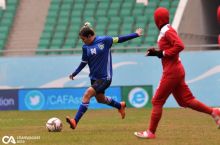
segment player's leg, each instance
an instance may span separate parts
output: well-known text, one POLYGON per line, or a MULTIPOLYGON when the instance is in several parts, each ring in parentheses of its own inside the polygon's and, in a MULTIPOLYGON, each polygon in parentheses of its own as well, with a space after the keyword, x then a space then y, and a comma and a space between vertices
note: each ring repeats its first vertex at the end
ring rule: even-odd
POLYGON ((212 116, 217 125, 217 128, 220 129, 220 108, 213 108, 212 116))
POLYGON ((174 87, 178 80, 174 79, 168 79, 162 78, 162 80, 161 80, 158 88, 152 100, 152 104, 153 106, 152 110, 151 115, 149 126, 147 131, 136 132, 134 133, 137 137, 151 139, 151 138, 155 138, 155 133, 162 115, 163 106, 168 97, 171 93, 174 87))
POLYGON ((156 92, 153 98, 152 97, 152 101, 153 109, 152 110, 150 123, 148 129, 153 133, 155 133, 159 122, 161 118, 162 114, 163 106, 169 96, 173 90, 173 89, 177 82, 177 80, 173 79, 164 79, 166 78, 162 79, 156 92))
POLYGON ((92 86, 96 91, 96 95, 95 95, 97 102, 101 103, 106 104, 115 108, 117 108, 122 117, 122 120, 125 116, 125 109, 126 105, 125 102, 118 102, 115 100, 111 98, 106 97, 104 94, 105 94, 105 90, 110 86, 111 82, 111 80, 99 80, 95 81, 92 85, 92 86))
POLYGON ((99 93, 95 96, 97 101, 97 102, 109 105, 110 106, 118 109, 118 111, 121 115, 122 119, 126 118, 125 117, 126 112, 125 114, 126 103, 124 102, 118 102, 111 98, 106 97, 103 93, 99 93))
POLYGON ((193 95, 187 84, 185 83, 184 78, 183 78, 179 85, 176 85, 176 87, 173 92, 174 97, 180 106, 185 107, 187 107, 197 111, 209 114, 211 114, 213 110, 212 108, 204 104, 196 99, 193 95))
POLYGON ((82 101, 82 103, 79 108, 74 118, 70 118, 69 116, 66 117, 66 121, 69 123, 71 128, 74 129, 76 128, 76 126, 81 118, 87 110, 88 108, 89 102, 92 96, 94 96, 96 94, 95 90, 91 87, 89 87, 84 94, 82 101))
POLYGON ((106 104, 115 108, 120 109, 121 108, 121 104, 113 99, 111 98, 106 97, 103 93, 99 93, 95 96, 98 103, 101 103, 106 104))
POLYGON ((195 98, 192 93, 188 86, 183 79, 183 80, 180 85, 177 85, 177 86, 173 92, 173 94, 175 98, 179 104, 179 105, 183 107, 187 107, 200 112, 208 114, 212 116, 216 122, 218 126, 219 129, 220 127, 220 109, 218 108, 212 108, 206 105, 195 98))

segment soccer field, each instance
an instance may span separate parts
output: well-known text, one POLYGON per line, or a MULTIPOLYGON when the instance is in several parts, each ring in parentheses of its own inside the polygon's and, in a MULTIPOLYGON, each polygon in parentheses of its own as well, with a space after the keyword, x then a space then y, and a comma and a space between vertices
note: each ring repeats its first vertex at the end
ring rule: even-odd
POLYGON ((18 111, 0 111, 0 131, 1 141, 4 136, 13 136, 16 141, 20 137, 36 137, 34 138, 24 139, 22 144, 39 145, 140 145, 144 144, 151 145, 220 145, 220 130, 218 130, 212 118, 207 115, 187 109, 165 109, 157 133, 157 138, 153 140, 149 140, 136 138, 133 134, 133 132, 142 130, 146 128, 150 117, 150 109, 129 109, 127 111, 126 117, 123 121, 115 109, 103 110, 91 110, 87 111, 75 130, 71 130, 65 120, 65 115, 74 115, 76 111, 26 111, 22 112, 18 111), (48 132, 45 127, 45 124, 49 117, 59 117, 63 122, 63 128, 62 132, 48 132))

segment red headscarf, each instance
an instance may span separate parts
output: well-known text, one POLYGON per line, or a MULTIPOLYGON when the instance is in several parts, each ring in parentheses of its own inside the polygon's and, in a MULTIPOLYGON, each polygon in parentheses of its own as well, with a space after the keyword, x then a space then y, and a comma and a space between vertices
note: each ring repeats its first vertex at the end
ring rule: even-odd
POLYGON ((156 9, 154 13, 154 18, 156 26, 157 24, 158 29, 161 29, 164 25, 169 23, 169 12, 166 8, 162 7, 160 7, 156 9))

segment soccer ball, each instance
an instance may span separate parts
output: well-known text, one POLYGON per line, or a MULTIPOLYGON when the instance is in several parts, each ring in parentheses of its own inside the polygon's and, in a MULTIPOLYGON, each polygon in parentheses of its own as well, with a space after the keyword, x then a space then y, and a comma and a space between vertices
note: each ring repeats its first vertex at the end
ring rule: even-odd
POLYGON ((49 132, 60 132, 62 129, 62 122, 59 118, 53 117, 49 119, 46 124, 46 128, 47 128, 49 132))

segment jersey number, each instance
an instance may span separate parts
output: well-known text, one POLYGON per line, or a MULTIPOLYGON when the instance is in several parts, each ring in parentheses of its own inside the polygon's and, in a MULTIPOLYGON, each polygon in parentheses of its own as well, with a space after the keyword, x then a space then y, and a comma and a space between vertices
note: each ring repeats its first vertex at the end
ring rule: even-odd
POLYGON ((96 54, 96 48, 93 48, 90 50, 92 55, 95 54, 96 54))

